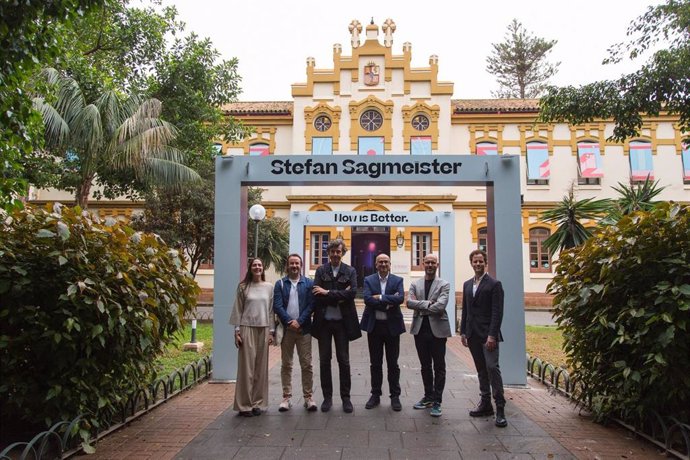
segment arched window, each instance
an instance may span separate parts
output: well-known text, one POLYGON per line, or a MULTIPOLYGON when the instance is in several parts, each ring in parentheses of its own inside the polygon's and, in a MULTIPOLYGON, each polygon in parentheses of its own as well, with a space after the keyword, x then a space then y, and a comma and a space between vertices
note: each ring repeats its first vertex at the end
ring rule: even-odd
POLYGON ((529 256, 530 272, 535 273, 551 273, 551 256, 548 251, 544 246, 544 242, 551 234, 550 230, 545 228, 534 228, 529 230, 529 256))

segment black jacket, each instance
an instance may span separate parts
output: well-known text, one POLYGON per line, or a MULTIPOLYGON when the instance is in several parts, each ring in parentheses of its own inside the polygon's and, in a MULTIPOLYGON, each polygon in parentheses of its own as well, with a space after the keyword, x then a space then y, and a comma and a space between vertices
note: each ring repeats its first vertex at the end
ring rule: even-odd
POLYGON ((499 341, 504 340, 500 331, 503 315, 504 293, 501 282, 486 274, 482 279, 474 296, 472 292, 473 286, 473 279, 466 281, 463 286, 463 305, 461 318, 461 334, 469 338, 475 336, 485 341, 488 336, 493 336, 499 341))
POLYGON ((312 336, 319 339, 323 325, 325 313, 327 306, 336 306, 340 308, 346 333, 350 341, 360 338, 362 335, 359 324, 354 300, 357 292, 357 278, 355 269, 344 263, 340 264, 338 275, 334 278, 330 263, 326 263, 317 268, 314 278, 314 285, 319 286, 329 291, 326 296, 318 295, 314 296, 314 317, 312 327, 312 336))

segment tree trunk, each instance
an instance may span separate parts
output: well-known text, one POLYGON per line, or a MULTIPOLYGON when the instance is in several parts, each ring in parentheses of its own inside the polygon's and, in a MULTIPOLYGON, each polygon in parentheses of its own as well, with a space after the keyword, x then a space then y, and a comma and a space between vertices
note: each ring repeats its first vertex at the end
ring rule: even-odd
POLYGON ((90 175, 84 178, 82 183, 78 186, 75 192, 75 203, 83 209, 87 209, 90 195, 90 189, 91 189, 94 177, 93 175, 90 175))

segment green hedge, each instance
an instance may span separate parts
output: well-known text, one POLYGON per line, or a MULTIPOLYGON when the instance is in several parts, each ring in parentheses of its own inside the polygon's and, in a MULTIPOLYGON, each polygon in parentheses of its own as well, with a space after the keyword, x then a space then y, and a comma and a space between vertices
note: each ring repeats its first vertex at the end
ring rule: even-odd
POLYGON ((86 414, 86 421, 96 426, 113 411, 126 392, 152 381, 156 357, 180 327, 182 315, 195 307, 198 286, 186 272, 183 261, 155 235, 138 233, 110 218, 104 223, 78 208, 68 209, 55 204, 54 208, 21 210, 1 218, 0 231, 0 409, 4 421, 19 418, 33 424, 75 419, 78 414, 86 414))
POLYGON ((648 212, 639 212, 623 218, 616 224, 604 227, 582 246, 561 253, 555 276, 548 289, 555 294, 555 316, 564 336, 564 346, 573 375, 582 384, 583 392, 578 396, 581 403, 589 403, 598 419, 614 416, 640 422, 655 411, 663 415, 673 415, 687 421, 690 401, 690 209, 675 204, 663 203, 648 212))

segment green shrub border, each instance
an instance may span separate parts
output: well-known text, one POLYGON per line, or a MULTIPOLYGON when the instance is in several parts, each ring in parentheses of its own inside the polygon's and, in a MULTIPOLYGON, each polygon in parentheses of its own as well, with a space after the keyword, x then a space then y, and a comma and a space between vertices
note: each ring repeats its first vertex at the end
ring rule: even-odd
POLYGON ((86 454, 96 452, 92 444, 152 410, 167 401, 210 377, 212 373, 212 355, 209 354, 181 368, 176 369, 168 375, 156 379, 146 387, 132 391, 122 402, 118 403, 119 408, 117 419, 113 420, 104 428, 93 433, 88 441, 83 442, 79 432, 79 423, 82 419, 81 415, 71 421, 64 421, 56 423, 48 430, 39 433, 27 442, 16 442, 6 447, 0 454, 0 460, 20 459, 68 458, 83 450, 86 454), (21 450, 19 457, 14 456, 21 450))
MULTIPOLYGON (((612 417, 611 420, 628 430, 662 448, 667 453, 681 459, 690 459, 690 425, 682 422, 674 417, 663 416, 654 411, 645 421, 636 426, 625 422, 620 418, 612 417)), ((527 376, 532 378, 549 388, 565 396, 577 404, 582 404, 578 397, 579 393, 579 382, 572 378, 567 369, 561 366, 557 367, 548 362, 542 360, 538 357, 533 357, 527 352, 526 357, 526 370, 527 376)), ((586 409, 590 408, 590 404, 583 404, 586 409)))

